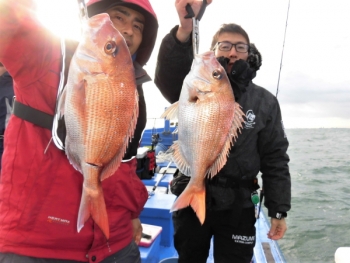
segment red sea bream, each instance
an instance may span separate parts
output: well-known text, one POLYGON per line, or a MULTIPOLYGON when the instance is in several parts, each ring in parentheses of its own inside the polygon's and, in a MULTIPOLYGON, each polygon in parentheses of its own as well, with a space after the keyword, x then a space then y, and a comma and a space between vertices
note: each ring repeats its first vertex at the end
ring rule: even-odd
POLYGON ((180 171, 191 178, 186 188, 174 203, 171 211, 175 211, 191 205, 202 225, 205 220, 205 177, 211 178, 216 175, 221 168, 225 165, 229 151, 235 140, 242 125, 244 115, 239 104, 235 100, 231 86, 227 76, 223 68, 216 59, 214 53, 210 51, 199 55, 196 55, 190 72, 185 78, 179 100, 168 108, 162 116, 169 119, 178 118, 178 140, 171 146, 173 151, 173 159, 180 171))
POLYGON ((78 232, 82 229, 86 221, 91 217, 103 232, 107 239, 109 238, 109 223, 102 189, 101 181, 112 175, 118 168, 125 153, 128 143, 132 137, 135 129, 138 115, 138 97, 133 66, 130 53, 123 37, 113 25, 108 14, 100 14, 90 18, 84 28, 82 39, 72 59, 69 71, 67 83, 64 93, 59 102, 60 114, 64 115, 67 133, 65 143, 65 151, 70 162, 75 168, 83 174, 84 180, 82 188, 82 194, 77 223, 78 232))

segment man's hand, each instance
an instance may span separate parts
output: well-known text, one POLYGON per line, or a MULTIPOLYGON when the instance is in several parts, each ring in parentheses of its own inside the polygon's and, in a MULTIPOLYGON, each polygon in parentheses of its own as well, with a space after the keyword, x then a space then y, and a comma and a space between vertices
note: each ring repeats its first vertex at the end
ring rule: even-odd
POLYGON ((287 229, 287 227, 285 219, 283 218, 280 220, 275 218, 271 218, 271 227, 267 237, 273 240, 277 240, 281 239, 284 235, 287 229))
POLYGON ((133 234, 133 238, 136 244, 138 245, 141 239, 142 233, 142 226, 139 218, 136 218, 132 220, 133 234))
MULTIPOLYGON (((196 17, 204 1, 200 0, 176 0, 175 5, 179 18, 180 25, 176 35, 177 39, 181 42, 186 42, 189 38, 193 28, 192 19, 184 18, 187 14, 186 7, 187 4, 190 4, 193 10, 196 17)), ((212 1, 213 0, 207 0, 207 4, 209 5, 212 1)))

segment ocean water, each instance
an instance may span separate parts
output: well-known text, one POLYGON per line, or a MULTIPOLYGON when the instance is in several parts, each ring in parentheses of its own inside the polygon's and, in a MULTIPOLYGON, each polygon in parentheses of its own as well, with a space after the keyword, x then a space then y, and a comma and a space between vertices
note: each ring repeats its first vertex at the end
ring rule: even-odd
POLYGON ((283 239, 278 242, 288 263, 307 263, 311 262, 324 263, 334 263, 334 253, 338 247, 350 246, 350 129, 290 129, 286 131, 290 144, 288 152, 290 159, 290 170, 292 182, 292 207, 288 215, 287 221, 288 229, 283 239))

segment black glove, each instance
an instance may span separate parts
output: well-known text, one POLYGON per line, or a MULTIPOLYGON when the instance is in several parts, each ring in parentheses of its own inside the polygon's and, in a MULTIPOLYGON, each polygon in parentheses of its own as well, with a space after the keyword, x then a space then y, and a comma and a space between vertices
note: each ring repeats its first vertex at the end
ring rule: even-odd
MULTIPOLYGON (((256 76, 256 72, 260 67, 262 63, 262 58, 260 53, 254 44, 251 43, 248 57, 247 62, 243 60, 238 60, 233 63, 232 68, 229 73, 227 73, 236 98, 238 99, 241 95, 243 93, 246 91, 246 87, 248 86, 250 81, 256 76)), ((229 62, 229 58, 223 57, 216 58, 226 71, 229 62)))
MULTIPOLYGON (((246 87, 249 83, 252 78, 251 77, 252 72, 248 64, 248 63, 243 60, 239 60, 235 61, 232 67, 231 72, 227 73, 232 88, 234 93, 235 99, 237 100, 241 97, 242 93, 246 92, 246 87)), ((227 67, 229 62, 229 58, 223 57, 218 57, 217 60, 223 67, 227 72, 227 67)))
POLYGON ((248 86, 249 82, 256 76, 256 70, 251 68, 247 62, 243 60, 239 60, 235 61, 232 66, 231 71, 228 75, 231 81, 236 84, 238 85, 242 92, 246 91, 245 87, 248 86))

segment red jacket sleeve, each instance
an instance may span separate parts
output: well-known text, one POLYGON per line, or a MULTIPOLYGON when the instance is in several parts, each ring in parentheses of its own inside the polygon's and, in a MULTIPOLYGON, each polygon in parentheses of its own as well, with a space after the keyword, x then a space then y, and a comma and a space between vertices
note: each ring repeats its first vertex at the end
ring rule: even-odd
MULTIPOLYGON (((12 1, 4 0, 0 0, 0 60, 5 66, 13 78, 16 79, 17 85, 23 87, 32 83, 42 76, 43 70, 49 68, 52 58, 52 45, 54 36, 42 25, 36 17, 35 6, 32 0, 12 1), (16 78, 17 74, 22 77, 16 78)), ((60 41, 56 41, 58 45, 60 41)))
POLYGON ((14 80, 14 89, 17 100, 25 104, 49 114, 53 114, 57 95, 57 89, 60 77, 61 57, 61 52, 60 39, 54 35, 38 21, 32 0, 11 1, 5 0, 0 0, 0 60, 4 65, 14 80))

